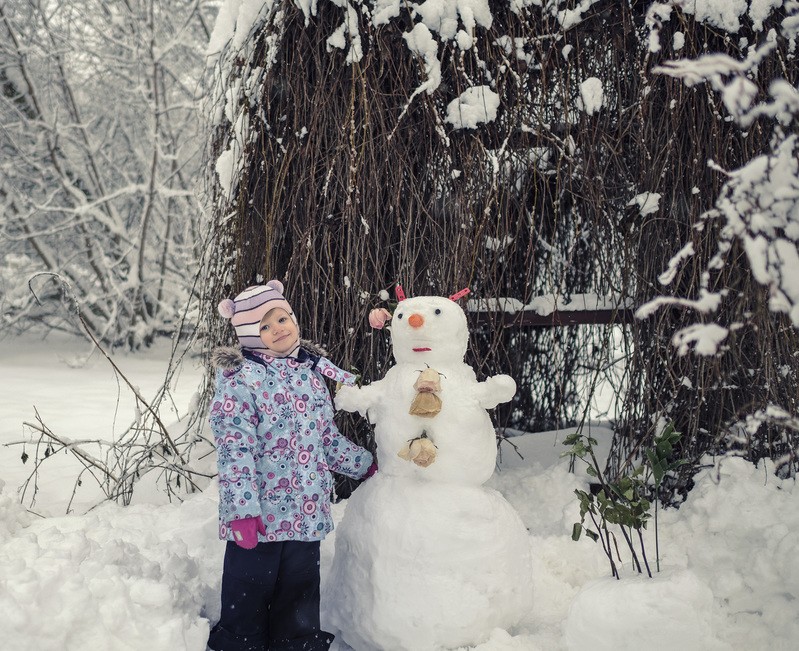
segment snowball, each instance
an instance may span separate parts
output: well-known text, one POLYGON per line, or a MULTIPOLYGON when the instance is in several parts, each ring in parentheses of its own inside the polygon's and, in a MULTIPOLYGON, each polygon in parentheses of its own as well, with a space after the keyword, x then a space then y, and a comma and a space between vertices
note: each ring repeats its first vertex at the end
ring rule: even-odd
POLYGON ((479 123, 488 123, 496 119, 500 96, 487 86, 477 86, 468 89, 448 105, 445 121, 451 124, 457 129, 467 128, 476 129, 479 123))
POLYGON ((530 546, 527 531, 516 512, 498 492, 486 488, 448 485, 382 474, 382 469, 352 495, 336 533, 334 562, 323 590, 323 601, 328 604, 331 623, 343 640, 355 649, 391 649, 395 651, 415 651, 470 646, 484 642, 496 628, 510 629, 532 608, 530 546))

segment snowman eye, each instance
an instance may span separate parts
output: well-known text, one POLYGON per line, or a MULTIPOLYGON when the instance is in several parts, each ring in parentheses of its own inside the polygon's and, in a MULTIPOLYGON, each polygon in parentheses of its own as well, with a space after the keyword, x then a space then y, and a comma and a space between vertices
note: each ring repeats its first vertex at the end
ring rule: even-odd
POLYGON ((436 315, 440 315, 441 313, 441 309, 436 309, 435 312, 436 315))
POLYGON ((398 319, 402 319, 403 315, 402 313, 399 313, 397 316, 398 319))

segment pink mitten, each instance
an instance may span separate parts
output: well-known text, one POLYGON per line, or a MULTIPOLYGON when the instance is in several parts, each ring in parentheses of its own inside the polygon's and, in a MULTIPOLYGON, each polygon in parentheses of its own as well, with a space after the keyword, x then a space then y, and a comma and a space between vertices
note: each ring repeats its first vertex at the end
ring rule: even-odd
POLYGON ((258 542, 257 532, 266 535, 266 531, 261 515, 232 521, 228 524, 233 533, 233 537, 236 544, 245 549, 251 549, 255 548, 258 542))

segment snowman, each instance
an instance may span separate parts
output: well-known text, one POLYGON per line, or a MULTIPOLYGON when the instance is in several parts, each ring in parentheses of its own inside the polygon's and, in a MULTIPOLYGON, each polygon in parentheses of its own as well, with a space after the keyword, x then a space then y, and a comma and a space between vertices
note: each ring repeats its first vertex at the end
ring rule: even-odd
POLYGON ((465 314, 455 300, 469 292, 465 290, 448 298, 432 296, 405 298, 398 287, 399 302, 392 317, 386 310, 373 310, 369 322, 376 327, 390 317, 394 364, 382 379, 362 387, 342 387, 336 397, 336 408, 360 413, 374 424, 380 471, 352 494, 336 534, 334 559, 323 590, 329 623, 355 651, 419 651, 455 648, 484 642, 495 628, 509 629, 518 624, 531 608, 531 565, 529 536, 517 513, 498 492, 483 486, 496 467, 496 436, 487 410, 511 399, 517 390, 513 378, 499 374, 479 383, 472 368, 464 362, 469 336, 465 314))

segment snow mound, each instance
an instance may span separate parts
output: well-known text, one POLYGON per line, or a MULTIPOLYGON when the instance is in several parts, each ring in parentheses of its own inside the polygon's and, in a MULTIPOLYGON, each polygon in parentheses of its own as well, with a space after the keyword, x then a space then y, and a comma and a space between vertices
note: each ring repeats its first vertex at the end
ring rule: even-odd
POLYGON ((567 648, 573 650, 590 648, 596 651, 637 651, 643 648, 653 651, 670 651, 674 649, 691 649, 709 651, 723 651, 731 648, 715 638, 710 627, 713 593, 692 572, 684 571, 662 572, 652 579, 642 575, 624 576, 621 581, 609 577, 589 583, 572 602, 564 628, 564 636, 567 648))
POLYGON ((4 543, 30 524, 31 518, 27 512, 19 502, 17 498, 7 491, 4 486, 4 482, 0 479, 0 543, 4 543))
POLYGON ((85 516, 38 520, 0 547, 0 574, 4 579, 0 597, 0 610, 4 617, 4 649, 147 649, 151 651, 205 648, 209 627, 208 619, 200 615, 219 590, 217 582, 202 569, 206 558, 217 556, 221 565, 220 547, 215 534, 216 507, 211 499, 200 496, 179 507, 172 505, 156 508, 148 506, 122 508, 108 504, 85 516))

